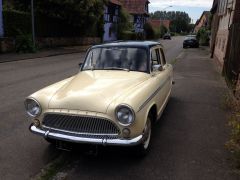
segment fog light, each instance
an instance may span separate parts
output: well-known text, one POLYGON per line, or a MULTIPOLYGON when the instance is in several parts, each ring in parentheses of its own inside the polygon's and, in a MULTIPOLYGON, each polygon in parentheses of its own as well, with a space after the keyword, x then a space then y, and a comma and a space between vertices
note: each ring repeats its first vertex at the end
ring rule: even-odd
POLYGON ((34 119, 33 122, 33 123, 36 127, 40 126, 40 121, 38 119, 34 119))
POLYGON ((122 131, 122 134, 124 138, 128 138, 130 135, 130 130, 128 128, 124 128, 122 131))

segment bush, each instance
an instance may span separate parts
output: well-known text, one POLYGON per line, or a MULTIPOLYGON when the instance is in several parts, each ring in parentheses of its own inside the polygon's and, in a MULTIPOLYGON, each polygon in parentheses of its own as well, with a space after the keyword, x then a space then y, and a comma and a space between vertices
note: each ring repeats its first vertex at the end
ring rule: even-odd
POLYGON ((207 29, 206 31, 206 28, 202 28, 198 31, 197 36, 198 41, 199 39, 199 44, 203 46, 208 46, 209 44, 209 39, 210 41, 209 37, 209 33, 207 29))
POLYGON ((234 159, 233 160, 237 167, 238 168, 240 169, 240 101, 234 98, 230 95, 226 97, 225 101, 226 105, 232 112, 232 114, 229 119, 229 125, 231 128, 231 135, 229 140, 226 144, 226 146, 230 151, 233 155, 234 159))
POLYGON ((119 17, 120 21, 119 22, 117 28, 118 39, 127 40, 130 38, 131 39, 132 39, 134 35, 135 36, 131 30, 133 29, 133 25, 132 24, 129 20, 130 18, 130 14, 123 8, 121 8, 119 13, 119 17))
POLYGON ((10 9, 8 10, 3 10, 3 19, 5 34, 6 37, 17 37, 15 36, 19 35, 19 31, 20 31, 25 34, 30 34, 31 32, 31 17, 29 13, 21 12, 16 10, 10 9))
POLYGON ((123 33, 122 31, 121 38, 119 39, 124 40, 137 40, 137 34, 134 32, 128 31, 124 31, 123 33))
POLYGON ((145 38, 149 40, 150 39, 154 39, 155 37, 155 32, 151 24, 150 23, 146 23, 144 24, 145 38))
POLYGON ((36 51, 36 48, 34 47, 31 34, 27 34, 19 33, 21 35, 17 35, 16 38, 16 52, 23 53, 31 53, 36 51))
MULTIPOLYGON (((95 20, 91 20, 95 23, 89 23, 87 19, 85 24, 81 26, 76 25, 64 19, 57 17, 52 17, 36 12, 35 15, 35 33, 37 37, 80 37, 84 36, 93 37, 103 37, 103 16, 101 15, 95 20)), ((32 29, 31 20, 31 14, 29 13, 19 11, 12 9, 4 9, 3 12, 3 16, 5 35, 7 37, 14 37, 18 36, 20 30, 24 34, 31 34, 32 29)))
POLYGON ((168 30, 165 26, 161 25, 160 28, 160 37, 161 39, 164 35, 164 34, 168 32, 168 30))

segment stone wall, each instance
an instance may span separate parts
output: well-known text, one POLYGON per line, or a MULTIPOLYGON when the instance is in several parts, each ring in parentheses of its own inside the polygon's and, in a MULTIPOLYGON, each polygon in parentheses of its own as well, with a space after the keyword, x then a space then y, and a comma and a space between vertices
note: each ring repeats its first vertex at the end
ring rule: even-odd
MULTIPOLYGON (((47 48, 51 48, 69 46, 85 46, 97 44, 101 43, 101 39, 96 37, 84 37, 62 38, 55 38, 49 37, 51 38, 36 38, 36 43, 38 48, 42 49, 47 48)), ((0 53, 14 52, 15 50, 15 39, 13 38, 0 38, 0 53)))
POLYGON ((39 49, 40 48, 51 48, 65 46, 79 46, 84 45, 82 46, 98 44, 101 42, 101 39, 96 37, 72 37, 66 38, 68 37, 60 38, 51 37, 49 38, 37 38, 36 42, 39 49))
POLYGON ((0 53, 2 53, 13 52, 15 49, 15 40, 12 38, 0 38, 0 53))

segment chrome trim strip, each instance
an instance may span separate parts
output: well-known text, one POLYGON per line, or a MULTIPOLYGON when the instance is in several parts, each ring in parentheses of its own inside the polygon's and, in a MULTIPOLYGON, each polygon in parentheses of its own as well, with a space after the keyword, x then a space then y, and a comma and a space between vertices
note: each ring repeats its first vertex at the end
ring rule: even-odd
POLYGON ((64 134, 57 133, 49 131, 45 131, 38 128, 34 125, 32 123, 29 128, 31 132, 35 134, 40 135, 46 138, 51 138, 53 139, 67 141, 77 143, 87 143, 92 144, 109 145, 128 146, 132 146, 140 144, 142 141, 143 135, 140 135, 132 139, 111 139, 103 138, 105 139, 95 138, 88 138, 80 137, 64 134), (47 132, 49 133, 46 133, 47 132))
POLYGON ((146 99, 148 100, 144 101, 144 103, 139 107, 138 112, 142 110, 151 100, 163 87, 167 82, 170 78, 170 76, 157 88, 158 89, 154 91, 154 93, 149 96, 150 97, 146 99))
POLYGON ((98 136, 96 135, 102 136, 106 135, 107 136, 117 136, 120 134, 104 134, 90 133, 81 133, 73 131, 69 131, 55 128, 47 127, 49 126, 42 125, 42 127, 48 129, 48 130, 52 130, 59 131, 65 133, 63 132, 68 133, 72 133, 80 135, 95 135, 98 136))

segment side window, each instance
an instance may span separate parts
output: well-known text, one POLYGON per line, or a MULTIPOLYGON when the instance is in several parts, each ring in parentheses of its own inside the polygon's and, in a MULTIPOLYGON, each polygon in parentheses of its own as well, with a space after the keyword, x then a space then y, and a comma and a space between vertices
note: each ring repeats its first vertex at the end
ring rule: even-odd
POLYGON ((157 49, 153 49, 151 52, 151 61, 152 65, 155 65, 160 64, 159 61, 160 63, 159 58, 159 50, 157 49))
POLYGON ((161 56, 162 64, 164 66, 166 63, 165 55, 163 49, 161 48, 160 50, 161 54, 160 52, 161 56))

